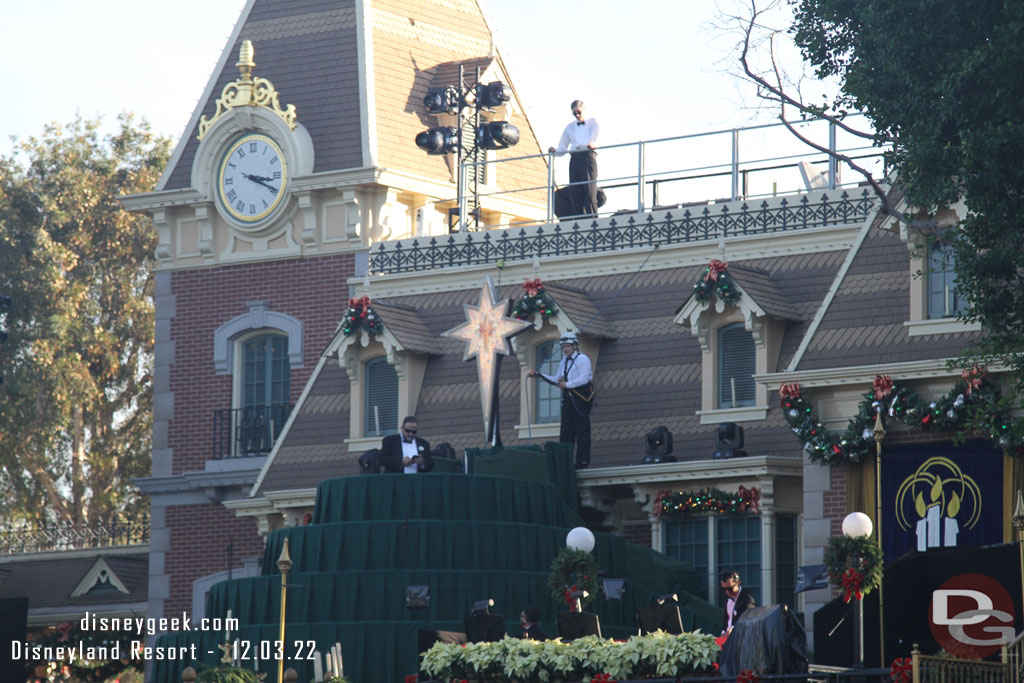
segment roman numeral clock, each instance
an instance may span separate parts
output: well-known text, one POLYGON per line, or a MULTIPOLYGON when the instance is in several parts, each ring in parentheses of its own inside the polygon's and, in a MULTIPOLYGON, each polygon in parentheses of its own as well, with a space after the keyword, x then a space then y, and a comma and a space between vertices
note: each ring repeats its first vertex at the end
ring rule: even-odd
POLYGON ((273 215, 285 197, 289 177, 286 160, 281 148, 273 138, 263 133, 246 133, 236 138, 228 147, 220 163, 216 177, 217 198, 222 211, 235 220, 248 225, 258 224, 273 215))
MULTIPOLYGON (((240 44, 238 62, 239 78, 225 85, 212 116, 199 118, 197 136, 200 143, 193 166, 192 185, 205 195, 204 204, 211 205, 230 227, 226 233, 213 230, 213 221, 207 218, 204 229, 210 237, 207 254, 218 251, 224 256, 298 250, 291 219, 298 209, 291 182, 312 172, 314 155, 311 136, 297 121, 295 105, 280 106, 278 92, 269 79, 253 76, 255 50, 248 39, 240 44)), ((304 218, 301 243, 311 243, 316 227, 315 210, 311 209, 304 218)), ((209 211, 201 205, 197 210, 201 226, 209 211)))

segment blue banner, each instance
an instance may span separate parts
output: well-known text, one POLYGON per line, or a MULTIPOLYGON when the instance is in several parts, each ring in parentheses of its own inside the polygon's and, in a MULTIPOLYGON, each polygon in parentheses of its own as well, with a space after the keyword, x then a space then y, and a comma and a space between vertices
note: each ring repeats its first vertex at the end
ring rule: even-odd
POLYGON ((988 441, 970 441, 958 446, 948 443, 883 448, 881 469, 882 487, 882 531, 883 551, 887 561, 914 550, 924 552, 933 548, 951 548, 1002 543, 1003 471, 1003 454, 988 441))

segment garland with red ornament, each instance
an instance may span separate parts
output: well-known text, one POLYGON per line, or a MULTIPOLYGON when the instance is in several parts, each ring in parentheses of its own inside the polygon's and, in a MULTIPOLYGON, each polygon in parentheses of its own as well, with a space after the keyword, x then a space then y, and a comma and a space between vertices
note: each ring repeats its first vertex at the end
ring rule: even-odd
POLYGON ((536 313, 540 313, 545 319, 557 313, 554 301, 546 291, 540 277, 532 280, 527 279, 523 284, 524 294, 515 302, 511 316, 517 319, 525 320, 531 317, 536 313))
POLYGON ((893 683, 911 683, 913 675, 913 661, 912 657, 907 657, 903 658, 896 658, 893 662, 890 668, 890 678, 893 683))
POLYGON ((828 538, 824 554, 824 558, 831 585, 842 594, 844 601, 849 602, 854 599, 860 599, 881 585, 883 569, 881 550, 877 542, 868 537, 853 537, 841 535, 828 538))
POLYGON ((715 259, 708 263, 701 278, 693 285, 694 295, 701 304, 708 303, 713 295, 717 295, 723 302, 730 303, 736 301, 740 295, 734 281, 727 271, 728 263, 715 259))
POLYGON ((779 391, 780 403, 784 417, 802 444, 811 461, 824 465, 857 462, 875 453, 874 426, 877 413, 881 415, 884 423, 890 419, 899 420, 914 429, 986 434, 1006 452, 1015 455, 1024 454, 1024 426, 1010 417, 1010 401, 1001 397, 997 386, 987 378, 985 369, 976 367, 965 371, 949 392, 935 401, 926 402, 906 386, 893 380, 887 375, 878 375, 859 405, 857 415, 850 420, 842 435, 828 430, 814 417, 812 404, 803 398, 798 384, 783 384, 779 391))
POLYGON ((383 323, 372 309, 370 299, 367 295, 360 298, 350 298, 348 310, 345 315, 342 331, 347 337, 355 334, 360 328, 365 327, 368 333, 375 336, 383 332, 383 323))
POLYGON ((667 490, 658 491, 654 505, 654 513, 656 517, 675 518, 682 517, 692 514, 712 513, 721 514, 759 514, 760 490, 755 487, 747 488, 741 485, 737 493, 728 493, 716 488, 707 490, 674 492, 667 490))

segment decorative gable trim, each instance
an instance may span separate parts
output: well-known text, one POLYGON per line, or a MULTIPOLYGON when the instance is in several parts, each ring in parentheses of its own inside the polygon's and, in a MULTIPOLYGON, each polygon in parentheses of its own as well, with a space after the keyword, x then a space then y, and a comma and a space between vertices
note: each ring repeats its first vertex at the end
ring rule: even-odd
POLYGON ((69 596, 73 598, 86 595, 98 585, 103 584, 108 584, 117 589, 121 594, 130 595, 129 591, 105 561, 101 556, 97 560, 69 596))

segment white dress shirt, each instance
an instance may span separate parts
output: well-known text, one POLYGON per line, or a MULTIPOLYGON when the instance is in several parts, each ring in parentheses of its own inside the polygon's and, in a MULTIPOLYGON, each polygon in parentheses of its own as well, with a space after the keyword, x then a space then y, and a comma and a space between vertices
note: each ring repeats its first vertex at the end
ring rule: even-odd
POLYGON ((566 380, 566 388, 574 388, 582 386, 590 382, 593 378, 592 371, 592 366, 588 357, 577 350, 572 356, 563 357, 559 365, 558 376, 542 375, 550 381, 557 383, 558 379, 564 377, 566 380))
MULTIPOLYGON (((405 441, 403 437, 402 444, 403 458, 406 457, 412 458, 418 455, 417 443, 415 438, 410 442, 405 441)), ((417 473, 419 470, 419 464, 414 462, 404 466, 404 473, 417 473)))
POLYGON ((567 151, 579 151, 587 149, 590 143, 597 144, 600 129, 596 118, 586 118, 583 125, 579 125, 576 120, 567 125, 562 135, 555 153, 563 154, 567 151))

